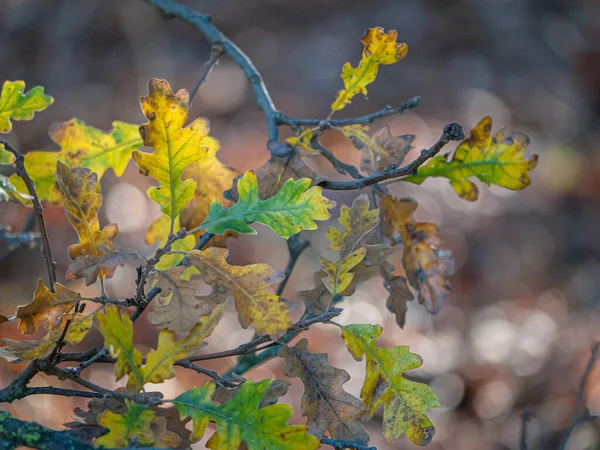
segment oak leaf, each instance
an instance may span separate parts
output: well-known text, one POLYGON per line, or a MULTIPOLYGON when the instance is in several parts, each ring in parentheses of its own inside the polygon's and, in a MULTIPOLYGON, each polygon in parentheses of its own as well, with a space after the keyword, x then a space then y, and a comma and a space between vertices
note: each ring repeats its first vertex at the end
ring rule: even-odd
POLYGON ((153 154, 134 150, 133 157, 139 167, 140 173, 158 180, 159 186, 148 188, 148 196, 160 206, 162 212, 174 220, 193 197, 197 182, 190 179, 182 180, 183 171, 191 164, 203 158, 208 150, 203 141, 207 138, 210 128, 208 121, 200 118, 183 128, 189 114, 189 93, 182 89, 174 95, 168 82, 164 80, 151 79, 149 83, 149 95, 142 98, 142 109, 149 122, 139 128, 145 145, 154 148, 153 154))
MULTIPOLYGON (((74 118, 66 122, 56 123, 50 127, 49 132, 51 140, 60 146, 60 151, 36 151, 28 152, 25 156, 25 166, 28 173, 36 185, 36 191, 40 201, 47 200, 58 205, 63 201, 63 197, 56 184, 54 169, 58 160, 70 168, 77 167, 88 168, 102 178, 105 172, 112 168, 117 177, 122 176, 134 150, 142 146, 143 142, 140 136, 138 126, 118 121, 113 122, 112 131, 106 132, 89 125, 78 119, 74 118)), ((17 175, 12 175, 11 180, 21 191, 26 192, 23 182, 17 175)), ((30 202, 23 202, 30 206, 30 202)))
POLYGON ((108 433, 96 439, 94 444, 96 447, 117 448, 128 447, 133 439, 142 446, 149 446, 155 443, 155 438, 150 427, 152 422, 155 418, 154 412, 145 406, 126 400, 127 413, 123 414, 117 414, 107 410, 100 414, 98 421, 99 425, 109 429, 108 433))
POLYGON ((59 283, 54 283, 55 292, 50 291, 40 278, 32 302, 18 307, 15 314, 15 318, 19 320, 17 327, 18 331, 23 334, 34 334, 40 325, 46 321, 46 329, 54 327, 58 318, 72 309, 77 303, 81 301, 81 296, 77 293, 67 288, 59 283))
POLYGON ((396 199, 389 195, 381 195, 381 205, 385 219, 387 236, 394 242, 398 242, 400 237, 404 245, 402 261, 409 283, 418 293, 418 299, 432 315, 438 313, 451 289, 451 285, 448 279, 454 272, 454 260, 451 252, 444 244, 439 235, 439 228, 433 223, 416 222, 413 215, 417 207, 417 203, 412 198, 396 199))
POLYGON ((406 371, 420 367, 422 363, 421 357, 409 352, 408 346, 397 346, 390 348, 379 348, 375 342, 382 332, 380 325, 360 325, 341 326, 343 338, 352 356, 360 362, 366 354, 366 377, 361 392, 361 397, 367 409, 362 419, 366 421, 371 419, 380 405, 384 405, 383 422, 383 434, 389 442, 393 442, 405 433, 415 445, 428 445, 435 432, 435 427, 424 411, 440 406, 439 400, 433 391, 425 384, 408 380, 402 375, 406 371))
POLYGON ((333 297, 340 295, 353 295, 356 285, 352 285, 356 272, 362 269, 363 277, 360 281, 364 281, 368 272, 372 275, 374 271, 364 271, 365 265, 361 265, 367 254, 368 248, 364 246, 357 248, 361 240, 379 224, 379 213, 377 209, 369 211, 369 200, 367 194, 362 194, 353 201, 351 208, 345 205, 341 207, 339 222, 345 230, 341 231, 335 227, 329 227, 326 236, 330 242, 329 250, 340 252, 339 258, 333 262, 321 257, 321 269, 314 276, 315 285, 313 289, 298 292, 298 296, 303 299, 308 311, 312 314, 322 313, 329 305, 333 297))
POLYGON ((307 428, 302 425, 286 425, 294 410, 289 405, 275 404, 259 409, 259 405, 271 382, 269 378, 256 383, 249 381, 245 382, 233 398, 218 406, 211 401, 216 385, 210 381, 201 388, 191 388, 172 401, 182 417, 191 417, 193 421, 192 441, 197 442, 203 437, 209 421, 216 423, 217 430, 206 443, 207 448, 214 450, 238 450, 243 442, 248 449, 291 450, 307 450, 320 448, 319 440, 306 432, 307 428))
POLYGON ((469 201, 475 201, 478 197, 478 187, 468 178, 475 177, 487 185, 496 185, 512 190, 522 190, 531 183, 529 172, 537 166, 538 155, 531 155, 528 159, 524 159, 526 150, 530 140, 528 136, 522 133, 509 131, 506 127, 502 129, 495 135, 491 137, 492 119, 487 115, 471 130, 471 137, 460 143, 452 156, 448 161, 448 155, 438 155, 419 168, 416 176, 406 177, 401 180, 419 184, 423 183, 428 177, 444 177, 449 179, 451 185, 457 194, 462 198, 469 201))
POLYGON ((11 120, 31 120, 36 112, 42 111, 52 104, 55 100, 50 96, 44 94, 44 87, 37 86, 24 93, 25 85, 24 81, 19 80, 17 81, 5 81, 0 94, 0 133, 9 133, 12 129, 12 125, 11 120))
MULTIPOLYGON (((189 234, 183 238, 176 240, 171 246, 172 252, 163 255, 154 267, 159 270, 166 270, 179 264, 184 257, 182 254, 175 252, 186 252, 193 249, 196 243, 196 238, 193 234, 189 234)), ((163 247, 166 243, 171 231, 171 218, 165 214, 161 214, 150 226, 145 236, 145 242, 149 245, 153 245, 157 243, 159 247, 163 247)), ((175 218, 173 225, 173 233, 177 233, 181 229, 180 216, 175 218)))
POLYGON ((413 300, 413 295, 407 284, 407 279, 401 276, 393 276, 386 284, 386 290, 388 291, 389 295, 386 302, 387 309, 395 315, 397 324, 402 328, 404 327, 406 320, 407 306, 407 302, 413 300))
POLYGON ((33 197, 30 195, 20 191, 25 185, 18 187, 14 186, 10 178, 0 174, 0 201, 8 201, 11 199, 18 199, 24 201, 30 201, 33 197))
POLYGON ((318 228, 315 220, 326 220, 330 218, 329 209, 334 207, 335 203, 322 195, 322 189, 316 186, 310 187, 312 180, 305 178, 298 180, 288 179, 277 193, 271 198, 264 200, 259 199, 259 189, 256 176, 253 171, 248 171, 238 182, 239 201, 227 210, 217 201, 212 202, 209 215, 200 227, 213 234, 223 234, 227 229, 243 234, 256 234, 256 231, 247 224, 253 222, 258 222, 268 226, 276 233, 285 239, 303 230, 313 230, 318 228))
POLYGON ((142 259, 142 255, 134 250, 126 249, 115 250, 101 243, 98 247, 99 255, 85 255, 77 257, 74 262, 70 263, 65 277, 68 281, 80 278, 85 278, 85 282, 88 286, 94 284, 101 274, 108 278, 112 277, 117 267, 125 265, 142 259))
POLYGON ((39 340, 30 340, 16 341, 9 339, 2 339, 2 342, 7 345, 0 348, 0 358, 3 358, 10 362, 16 362, 43 358, 47 356, 52 352, 63 333, 64 329, 68 323, 68 328, 64 338, 65 341, 74 344, 79 343, 85 336, 91 328, 92 324, 93 315, 87 315, 71 313, 62 315, 60 323, 54 326, 46 336, 39 340))
POLYGON ((325 354, 317 354, 308 352, 308 343, 307 339, 302 339, 294 347, 284 346, 280 349, 278 355, 286 360, 283 370, 286 376, 291 378, 296 377, 301 379, 305 388, 302 400, 302 414, 307 418, 308 432, 318 438, 322 437, 327 430, 333 439, 356 441, 367 445, 370 437, 359 422, 366 409, 365 405, 358 399, 345 391, 342 386, 350 379, 350 375, 344 370, 336 368, 330 365, 325 354))
MULTIPOLYGON (((82 168, 76 168, 71 170, 65 165, 59 161, 56 167, 56 175, 57 183, 65 198, 64 203, 65 212, 69 221, 78 234, 80 243, 69 247, 69 255, 72 259, 90 255, 101 256, 100 245, 113 249, 112 241, 118 230, 117 224, 110 224, 100 230, 97 212, 102 204, 102 197, 97 175, 88 169, 82 168)), ((99 277, 105 273, 101 270, 99 277)))
MULTIPOLYGON (((224 197, 223 193, 230 188, 238 172, 224 165, 216 156, 221 146, 217 140, 209 136, 201 142, 208 150, 205 157, 187 167, 183 173, 183 179, 191 179, 197 182, 193 198, 184 208, 180 216, 182 226, 189 230, 196 228, 205 220, 209 213, 211 202, 215 199, 228 208, 232 203, 224 197)), ((218 247, 225 247, 226 237, 236 235, 231 232, 213 237, 211 244, 218 247)), ((204 230, 200 230, 195 234, 199 237, 204 234, 204 230)))
POLYGON ((252 324, 259 335, 279 335, 292 325, 288 314, 290 305, 268 290, 269 286, 280 282, 283 278, 283 274, 266 264, 252 264, 244 266, 232 266, 227 263, 226 258, 229 252, 227 249, 209 248, 203 251, 192 250, 189 254, 189 265, 196 268, 206 284, 212 288, 213 296, 221 296, 221 298, 215 297, 215 303, 222 303, 224 294, 228 291, 232 294, 240 323, 245 329, 252 324))
MULTIPOLYGON (((288 391, 290 383, 284 380, 274 379, 269 386, 263 395, 258 408, 263 408, 277 403, 279 398, 285 395, 288 391)), ((212 397, 212 402, 224 403, 234 398, 241 388, 246 380, 242 377, 236 374, 234 381, 238 381, 238 379, 242 381, 239 385, 229 388, 222 386, 217 387, 212 397)))
POLYGON ((369 28, 361 40, 364 46, 360 63, 354 69, 348 61, 343 67, 341 76, 344 83, 344 88, 338 92, 337 97, 331 107, 332 111, 337 111, 342 109, 348 104, 355 95, 360 94, 367 95, 367 91, 366 86, 373 82, 376 78, 379 69, 379 65, 386 64, 384 65, 394 64, 402 59, 406 56, 408 49, 406 44, 396 42, 398 36, 396 30, 391 30, 386 33, 381 27, 369 28))
POLYGON ((396 166, 401 165, 407 154, 413 147, 411 145, 414 139, 414 135, 407 135, 393 136, 388 126, 382 128, 376 132, 371 136, 367 133, 369 127, 365 125, 351 125, 340 128, 344 135, 353 142, 354 146, 362 152, 361 165, 361 169, 370 175, 377 173, 386 169, 391 165, 396 166))
POLYGON ((186 266, 179 266, 163 271, 157 271, 152 273, 149 278, 150 285, 161 289, 158 300, 158 304, 154 304, 153 310, 148 316, 149 323, 178 332, 185 332, 190 330, 199 323, 204 323, 207 328, 207 336, 211 334, 224 312, 224 308, 216 308, 221 305, 226 301, 226 293, 217 288, 210 287, 193 273, 191 279, 181 278, 186 272, 186 266))

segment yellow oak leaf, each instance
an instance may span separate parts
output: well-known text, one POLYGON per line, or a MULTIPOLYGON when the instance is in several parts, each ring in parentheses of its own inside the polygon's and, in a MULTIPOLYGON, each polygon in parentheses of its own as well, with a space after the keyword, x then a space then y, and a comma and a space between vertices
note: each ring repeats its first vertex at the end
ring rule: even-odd
POLYGON ((189 113, 189 93, 182 89, 174 95, 168 82, 164 80, 151 79, 149 83, 149 95, 142 98, 142 109, 149 122, 139 128, 145 145, 154 148, 153 154, 134 150, 133 157, 143 175, 152 177, 159 182, 159 186, 149 188, 147 192, 150 198, 160 205, 161 211, 173 220, 180 214, 184 207, 194 196, 196 182, 190 179, 182 181, 181 177, 184 170, 191 164, 202 159, 208 150, 203 142, 209 133, 210 127, 206 119, 197 119, 183 129, 189 113))
POLYGON ((283 346, 277 355, 285 359, 284 374, 290 378, 297 377, 301 379, 305 389, 302 399, 302 414, 307 418, 308 432, 318 438, 322 438, 327 430, 333 439, 355 441, 365 444, 369 442, 369 436, 359 422, 366 409, 365 405, 357 398, 346 392, 342 385, 350 380, 350 375, 344 370, 333 367, 327 360, 327 354, 317 354, 309 352, 307 339, 302 339, 293 347, 283 346))
POLYGON ((404 378, 403 373, 421 366, 423 362, 420 356, 409 352, 408 346, 397 346, 390 348, 378 347, 375 342, 382 332, 381 325, 355 325, 341 326, 343 338, 352 356, 360 362, 366 354, 366 377, 361 392, 361 398, 367 408, 362 420, 368 421, 372 418, 380 405, 385 405, 382 422, 384 435, 389 442, 395 441, 405 433, 415 445, 428 445, 435 434, 435 428, 426 413, 426 409, 440 407, 439 398, 427 385, 404 378))
POLYGON ((288 314, 289 305, 274 294, 269 291, 268 287, 279 282, 283 279, 283 274, 266 264, 252 264, 244 266, 230 266, 226 260, 229 250, 218 248, 209 248, 203 251, 192 250, 189 254, 189 265, 196 268, 206 284, 212 288, 214 293, 222 295, 229 291, 233 296, 240 323, 244 328, 253 325, 258 335, 279 335, 289 328, 291 321, 288 314))
POLYGON ((402 164, 407 153, 412 149, 413 135, 409 135, 393 136, 388 126, 382 128, 376 132, 371 136, 367 133, 369 127, 365 125, 349 125, 340 129, 348 139, 352 140, 354 146, 362 152, 361 164, 360 166, 362 170, 371 175, 386 169, 391 165, 396 166, 402 164))
POLYGON ((19 320, 17 327, 19 332, 23 334, 34 334, 38 328, 42 323, 46 322, 45 327, 50 328, 54 327, 58 318, 72 309, 81 300, 81 296, 77 293, 67 288, 59 283, 55 283, 55 293, 49 290, 40 279, 32 302, 18 307, 16 311, 15 318, 19 320))
MULTIPOLYGON (((356 271, 363 270, 365 266, 359 266, 365 258, 369 249, 365 246, 357 247, 362 239, 379 224, 379 209, 369 210, 370 203, 367 194, 362 194, 355 198, 351 207, 343 205, 340 212, 339 224, 346 230, 342 231, 333 226, 329 227, 326 236, 330 242, 329 250, 339 252, 339 258, 333 262, 325 258, 320 258, 321 268, 315 275, 315 285, 313 289, 298 292, 298 296, 303 299, 308 311, 313 314, 317 314, 325 310, 333 297, 346 294, 351 295, 356 285, 352 286, 356 271)), ((373 275, 375 271, 363 271, 362 281, 373 275)))
POLYGON ((293 411, 289 405, 275 404, 259 408, 261 402, 271 383, 271 379, 265 379, 259 382, 246 381, 231 399, 220 405, 213 404, 212 397, 215 391, 215 384, 211 382, 206 383, 200 388, 191 388, 172 401, 182 417, 191 417, 193 421, 192 441, 197 443, 203 436, 209 422, 216 422, 217 430, 207 442, 206 447, 213 450, 238 450, 238 448, 280 450, 310 450, 319 448, 320 444, 318 439, 308 433, 305 425, 287 425, 286 422, 291 418, 293 411), (241 447, 242 441, 246 445, 241 447))
POLYGON ((12 129, 12 125, 11 120, 31 120, 36 112, 42 111, 52 104, 55 100, 50 96, 44 94, 44 87, 37 86, 24 93, 25 85, 24 81, 19 80, 17 81, 5 81, 0 94, 0 133, 9 133, 12 129))
POLYGON ((149 313, 148 318, 149 322, 160 327, 179 332, 188 332, 198 324, 203 324, 209 336, 224 313, 224 304, 227 298, 227 292, 217 286, 209 286, 193 273, 190 279, 184 275, 189 268, 180 266, 161 271, 155 271, 150 275, 149 280, 150 285, 161 289, 158 300, 153 307, 153 311, 149 313))
MULTIPOLYGON (((112 241, 118 231, 118 225, 110 224, 100 230, 97 212, 102 204, 102 197, 97 175, 88 169, 82 168, 76 168, 71 170, 61 162, 57 162, 56 180, 59 187, 64 196, 64 208, 69 221, 77 233, 80 241, 78 244, 70 246, 68 250, 69 256, 73 259, 84 256, 102 256, 101 245, 113 250, 112 241)), ((112 275, 111 271, 100 269, 98 276, 112 275)))
POLYGON ((227 229, 243 234, 256 234, 256 231, 247 224, 253 222, 258 222, 268 226, 281 237, 285 239, 303 230, 312 230, 317 229, 316 221, 326 220, 330 218, 329 209, 334 207, 336 203, 322 196, 322 189, 317 186, 310 187, 312 180, 305 178, 295 181, 289 178, 275 195, 265 200, 260 199, 257 177, 253 171, 248 171, 238 182, 239 201, 231 207, 226 209, 217 201, 212 202, 209 215, 201 226, 211 233, 216 234, 223 234, 227 229))
POLYGON ((131 440, 135 439, 136 443, 142 446, 150 446, 155 443, 155 438, 150 427, 155 418, 155 414, 152 410, 145 406, 126 400, 127 413, 123 414, 116 414, 109 410, 102 412, 98 418, 98 424, 109 429, 109 433, 97 438, 94 443, 95 447, 117 448, 128 447, 131 440))
POLYGON ((2 339, 2 342, 7 345, 0 348, 0 358, 3 358, 10 362, 17 362, 27 360, 38 359, 46 357, 52 352, 63 333, 65 326, 69 325, 64 340, 72 344, 76 344, 81 341, 92 327, 92 323, 93 315, 88 315, 71 313, 62 315, 60 323, 54 326, 46 336, 39 340, 30 340, 16 341, 9 339, 2 339))
POLYGON ((423 304, 430 313, 435 314, 440 311, 447 296, 452 288, 448 279, 454 272, 454 261, 451 251, 445 247, 443 242, 439 235, 439 228, 433 223, 416 222, 413 215, 418 205, 412 198, 396 199, 387 194, 381 196, 381 207, 384 214, 387 234, 392 242, 397 242, 401 239, 404 245, 402 261, 405 272, 410 284, 418 293, 419 303, 423 304))
MULTIPOLYGON (((182 226, 189 230, 196 228, 205 220, 209 213, 212 201, 217 200, 226 208, 232 203, 223 196, 223 192, 231 188, 234 179, 238 174, 238 172, 222 164, 216 156, 221 144, 215 139, 208 135, 201 143, 209 149, 205 157, 187 167, 183 173, 183 179, 190 179, 195 180, 196 186, 194 195, 190 202, 185 206, 180 216, 182 226)), ((235 233, 229 232, 224 235, 216 235, 211 241, 211 245, 219 247, 225 247, 226 237, 235 235, 235 233)), ((195 233, 198 238, 206 231, 200 230, 195 233)))
POLYGON ((143 376, 140 369, 142 362, 142 356, 141 351, 133 347, 133 325, 130 318, 127 314, 121 314, 116 306, 107 306, 106 312, 97 314, 96 317, 97 326, 104 338, 105 346, 113 358, 117 358, 115 369, 117 381, 127 374, 136 380, 137 385, 143 385, 143 376))
POLYGON ((471 137, 460 143, 452 156, 448 161, 448 155, 438 155, 419 168, 416 176, 402 178, 402 180, 420 184, 430 177, 444 177, 449 179, 451 185, 457 194, 462 198, 469 201, 475 201, 478 197, 478 187, 468 178, 475 177, 487 185, 496 185, 512 190, 520 190, 530 185, 529 172, 537 166, 538 155, 532 155, 525 160, 525 152, 530 141, 528 136, 519 132, 512 132, 505 128, 501 129, 497 134, 491 137, 492 119, 487 115, 475 127, 471 132, 471 137))
POLYGON ((331 107, 332 111, 337 111, 342 109, 348 104, 355 95, 360 94, 366 95, 367 91, 366 86, 373 82, 376 78, 379 69, 379 65, 384 64, 386 65, 393 64, 401 60, 406 56, 408 49, 406 44, 396 42, 398 36, 396 30, 391 30, 386 33, 381 27, 369 28, 361 41, 364 46, 361 60, 357 67, 353 68, 350 63, 346 63, 343 67, 341 76, 344 83, 344 88, 338 92, 337 97, 331 107))
MULTIPOLYGON (((89 125, 78 119, 74 118, 66 122, 56 123, 50 127, 49 132, 51 140, 60 146, 60 151, 36 151, 28 152, 25 156, 25 166, 28 173, 36 185, 37 194, 40 200, 47 200, 55 204, 62 203, 63 197, 56 184, 54 170, 58 161, 71 168, 78 167, 88 168, 101 179, 106 171, 112 168, 117 177, 122 176, 134 150, 142 146, 143 142, 140 135, 138 126, 118 121, 113 122, 113 127, 110 132, 106 132, 89 125)), ((13 175, 10 180, 24 192, 25 187, 19 176, 13 175)), ((22 201, 30 206, 30 202, 22 201)))

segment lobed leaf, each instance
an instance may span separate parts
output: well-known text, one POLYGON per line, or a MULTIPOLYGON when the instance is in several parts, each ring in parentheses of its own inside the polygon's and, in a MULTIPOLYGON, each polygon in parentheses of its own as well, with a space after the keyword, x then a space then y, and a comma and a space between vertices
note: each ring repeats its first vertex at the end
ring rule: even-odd
MULTIPOLYGON (((184 256, 176 252, 185 252, 193 249, 196 243, 196 238, 192 233, 183 238, 175 241, 171 246, 172 253, 168 253, 162 256, 159 261, 154 267, 159 270, 165 270, 175 266, 183 260, 184 256)), ((152 223, 147 231, 145 238, 145 242, 149 245, 158 244, 159 247, 163 247, 167 242, 171 229, 171 218, 163 213, 152 223)), ((175 218, 173 225, 173 233, 177 233, 181 229, 180 220, 181 216, 175 218)))
POLYGON ((359 422, 366 409, 365 405, 358 399, 345 391, 341 385, 350 380, 350 376, 346 371, 331 366, 327 359, 327 354, 313 354, 308 351, 308 343, 307 339, 302 339, 294 347, 282 346, 278 355, 286 360, 283 370, 286 376, 300 378, 305 388, 302 400, 302 414, 307 418, 308 432, 320 439, 328 430, 332 439, 356 441, 366 445, 369 440, 369 436, 359 422))
MULTIPOLYGON (((58 160, 56 168, 56 175, 57 183, 64 196, 64 207, 69 221, 76 231, 80 240, 79 244, 70 246, 68 252, 72 259, 90 255, 101 256, 100 245, 113 249, 112 241, 118 231, 117 224, 110 224, 100 230, 97 212, 102 204, 102 197, 97 175, 86 168, 76 168, 71 170, 58 160)), ((101 270, 100 276, 104 275, 101 270)))
POLYGON ((299 180, 288 179, 278 192, 272 197, 266 200, 260 200, 257 178, 253 171, 248 171, 238 182, 239 201, 227 210, 217 201, 212 202, 209 215, 201 226, 208 232, 215 234, 223 234, 227 229, 243 234, 256 234, 256 231, 247 224, 253 222, 258 222, 268 226, 280 236, 286 239, 303 230, 313 230, 317 228, 316 220, 326 220, 331 217, 327 210, 335 206, 334 202, 324 197, 320 187, 310 187, 311 180, 303 178, 299 180))
MULTIPOLYGON (((74 118, 66 122, 56 123, 50 127, 49 132, 51 140, 61 147, 59 152, 37 151, 28 152, 25 156, 25 166, 28 173, 36 185, 36 191, 40 201, 47 200, 55 204, 61 204, 64 198, 57 186, 54 171, 58 161, 71 168, 78 167, 86 168, 97 174, 98 178, 102 178, 105 172, 112 168, 117 177, 122 176, 134 150, 143 145, 138 126, 118 121, 113 122, 112 131, 106 132, 89 125, 78 119, 74 118)), ((25 185, 17 175, 12 175, 11 180, 21 191, 25 192, 25 185)), ((30 206, 30 202, 23 202, 30 206)))
POLYGON ((68 280, 74 280, 80 278, 85 278, 85 282, 88 286, 94 284, 99 276, 112 277, 117 267, 141 260, 143 259, 141 254, 131 249, 127 249, 115 250, 101 243, 98 247, 99 255, 86 255, 78 256, 75 261, 69 264, 65 278, 68 280))
POLYGON ((449 179, 451 185, 457 194, 462 198, 469 201, 475 201, 478 197, 478 188, 469 178, 474 177, 488 185, 495 185, 514 190, 522 190, 531 183, 529 172, 537 166, 538 155, 531 155, 528 159, 524 159, 526 149, 530 141, 529 137, 522 133, 512 132, 505 128, 501 129, 497 134, 491 137, 492 119, 486 115, 471 132, 471 137, 460 143, 453 156, 448 161, 448 155, 438 155, 419 168, 416 176, 406 177, 401 180, 421 184, 429 177, 444 177, 449 179))
POLYGON ((65 327, 69 324, 67 332, 64 337, 64 341, 74 344, 79 343, 85 336, 91 328, 92 324, 93 315, 87 315, 71 313, 62 315, 60 323, 54 326, 46 336, 39 340, 30 340, 16 341, 9 339, 2 339, 2 342, 7 345, 0 348, 0 358, 3 358, 10 362, 19 362, 23 361, 43 358, 47 356, 52 352, 63 333, 65 327))
POLYGON ((189 265, 196 268, 203 278, 204 283, 212 288, 211 297, 214 303, 223 303, 226 292, 230 292, 233 296, 240 323, 244 328, 253 325, 258 335, 279 335, 288 329, 292 325, 288 313, 290 306, 268 290, 269 286, 280 282, 283 278, 283 274, 266 264, 252 264, 244 266, 232 266, 227 263, 226 258, 229 252, 227 249, 209 248, 203 251, 192 250, 189 254, 189 265))
POLYGON ((216 388, 213 382, 206 383, 202 388, 191 388, 172 401, 182 417, 191 417, 193 421, 192 441, 198 442, 205 433, 208 422, 216 422, 217 430, 206 443, 207 448, 214 450, 237 450, 243 442, 249 450, 267 449, 272 450, 307 450, 319 448, 320 444, 318 439, 306 433, 306 427, 301 425, 286 425, 294 410, 289 405, 275 404, 259 409, 259 403, 272 382, 269 378, 258 382, 246 381, 232 399, 220 405, 216 405, 210 400, 216 388))
POLYGON ((95 447, 117 448, 128 447, 133 439, 142 446, 148 446, 154 444, 155 438, 150 427, 152 422, 155 418, 154 412, 145 406, 126 400, 127 413, 123 414, 116 414, 109 410, 104 411, 99 415, 98 424, 109 429, 108 433, 96 439, 94 443, 95 447))
POLYGON ((159 186, 148 188, 148 196, 160 205, 162 212, 174 220, 194 195, 196 183, 188 178, 184 182, 181 178, 184 171, 189 165, 202 159, 207 151, 205 141, 210 129, 208 121, 204 119, 197 119, 183 129, 189 113, 189 93, 185 90, 180 90, 174 95, 168 82, 164 80, 151 79, 149 83, 149 95, 142 98, 142 109, 149 122, 139 128, 144 144, 154 149, 153 153, 133 151, 133 157, 143 175, 152 177, 159 182, 159 186))
POLYGON ((70 311, 75 305, 81 301, 81 296, 77 293, 67 288, 59 283, 55 283, 55 292, 50 291, 40 278, 32 302, 18 307, 15 314, 15 318, 19 320, 17 327, 19 332, 23 334, 34 334, 38 328, 42 323, 46 322, 45 326, 48 330, 56 325, 56 320, 64 314, 70 311))
MULTIPOLYGON (((439 228, 433 223, 416 222, 413 215, 417 207, 417 203, 411 198, 396 199, 389 195, 381 195, 381 207, 384 214, 386 226, 386 233, 392 242, 397 242, 400 238, 404 245, 402 261, 409 283, 418 293, 419 303, 423 304, 430 313, 436 314, 440 311, 447 296, 452 288, 448 278, 454 274, 454 260, 451 252, 444 244, 439 235, 439 228)), ((398 294, 403 295, 399 290, 398 294)))
POLYGON ((396 30, 391 30, 386 33, 382 27, 369 28, 361 40, 364 46, 362 54, 362 58, 357 67, 353 68, 350 63, 346 63, 343 67, 341 76, 344 84, 344 88, 338 92, 337 97, 331 106, 333 112, 343 109, 351 100, 355 95, 360 94, 367 95, 367 91, 366 86, 375 81, 380 64, 394 64, 401 60, 406 56, 408 49, 407 45, 403 43, 398 44, 396 41, 398 36, 396 30))
POLYGON ((409 151, 413 148, 412 145, 415 135, 409 135, 393 136, 388 126, 382 128, 376 132, 371 136, 367 133, 369 127, 365 125, 349 125, 340 129, 347 138, 351 140, 356 148, 362 152, 361 165, 361 169, 370 175, 377 173, 386 169, 391 165, 400 165, 409 151))
POLYGON ((37 86, 24 93, 25 85, 24 81, 19 80, 17 81, 5 81, 0 94, 0 133, 9 133, 12 129, 12 125, 11 120, 31 120, 36 112, 42 111, 52 104, 55 100, 50 96, 44 94, 44 87, 37 86))
POLYGON ((367 409, 362 419, 367 421, 371 419, 380 405, 384 405, 383 422, 383 434, 389 442, 396 441, 404 432, 415 445, 426 445, 430 443, 436 430, 426 413, 426 409, 440 407, 439 400, 433 391, 425 384, 408 380, 403 376, 403 372, 422 366, 422 357, 409 352, 408 346, 397 346, 390 348, 377 347, 375 340, 382 334, 382 328, 378 325, 361 325, 341 326, 343 338, 352 356, 360 362, 366 354, 366 377, 361 392, 361 397, 367 409))

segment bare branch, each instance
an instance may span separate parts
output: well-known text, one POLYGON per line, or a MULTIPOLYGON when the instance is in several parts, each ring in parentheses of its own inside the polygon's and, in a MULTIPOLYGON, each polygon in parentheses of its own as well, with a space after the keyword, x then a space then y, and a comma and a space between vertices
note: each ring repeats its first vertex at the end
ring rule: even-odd
POLYGON ((223 53, 223 49, 222 44, 218 43, 212 45, 209 60, 205 63, 203 71, 199 79, 194 87, 190 92, 190 106, 195 97, 201 85, 206 79, 208 75, 220 57, 223 53))
POLYGON ((398 168, 391 164, 387 169, 373 175, 356 180, 346 181, 342 181, 324 180, 316 184, 323 188, 331 190, 355 190, 364 188, 388 179, 411 175, 415 175, 419 167, 429 159, 437 155, 446 144, 453 140, 460 140, 464 139, 464 134, 461 126, 455 123, 451 123, 446 126, 440 139, 431 147, 422 151, 418 158, 406 166, 398 168))
POLYGON ((50 290, 54 293, 54 285, 56 281, 56 277, 55 264, 52 258, 48 234, 45 223, 42 205, 38 198, 34 183, 26 170, 24 160, 24 156, 18 151, 5 141, 0 140, 0 144, 7 150, 15 156, 15 163, 17 175, 22 178, 32 199, 32 201, 37 218, 40 232, 42 236, 43 245, 42 246, 42 252, 46 261, 49 280, 50 290))

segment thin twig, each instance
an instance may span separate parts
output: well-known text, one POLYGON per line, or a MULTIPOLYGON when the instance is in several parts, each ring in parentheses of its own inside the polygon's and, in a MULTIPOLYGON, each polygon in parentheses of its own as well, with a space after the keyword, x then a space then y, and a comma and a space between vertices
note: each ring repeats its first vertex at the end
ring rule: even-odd
POLYGON ((217 384, 222 386, 231 388, 239 385, 221 376, 216 372, 202 367, 195 364, 190 361, 183 361, 179 361, 174 364, 191 370, 197 371, 196 372, 210 377, 214 379, 217 384))
POLYGON ((334 439, 325 438, 321 438, 321 443, 332 446, 334 449, 339 450, 351 449, 352 450, 377 450, 376 447, 372 446, 365 445, 357 441, 340 440, 334 439))
POLYGON ((592 347, 590 356, 580 382, 577 397, 574 416, 571 423, 564 436, 559 449, 562 450, 566 449, 569 438, 578 425, 588 417, 589 413, 585 405, 585 393, 587 382, 597 360, 600 350, 600 342, 595 342, 592 347))
POLYGON ((242 71, 248 80, 257 98, 257 105, 264 113, 267 125, 269 141, 277 141, 279 135, 277 125, 277 110, 264 83, 261 75, 247 55, 240 49, 216 27, 212 24, 209 16, 202 15, 191 9, 172 0, 143 0, 157 8, 167 17, 176 18, 190 25, 200 31, 211 45, 218 44, 222 46, 224 54, 229 55, 242 71))
POLYGON ((360 174, 359 170, 354 166, 343 162, 336 158, 334 154, 330 151, 323 147, 317 139, 310 142, 312 147, 320 151, 320 154, 328 160, 336 170, 339 174, 346 174, 350 176, 355 179, 361 179, 365 177, 360 174))
POLYGON ((205 80, 212 69, 217 62, 220 57, 223 53, 223 48, 220 43, 216 43, 211 46, 210 56, 208 60, 205 64, 201 75, 197 82, 190 92, 190 106, 200 87, 205 80))
POLYGON ((288 263, 284 273, 284 278, 279 285, 276 291, 276 296, 281 296, 286 286, 298 260, 303 251, 310 246, 310 242, 305 240, 300 240, 299 233, 289 238, 287 242, 288 245, 289 257, 288 263))
POLYGON ((527 430, 528 424, 533 414, 531 410, 527 409, 521 413, 521 430, 520 443, 519 450, 528 450, 527 439, 527 430))
POLYGON ((292 126, 319 126, 324 129, 339 126, 345 126, 357 124, 364 124, 371 123, 375 120, 384 117, 395 114, 402 114, 404 111, 415 108, 419 105, 421 98, 419 95, 407 101, 402 103, 399 107, 395 108, 388 106, 381 110, 368 115, 346 119, 333 119, 327 120, 292 117, 280 112, 277 113, 277 123, 292 126))
POLYGON ((56 277, 55 264, 52 258, 48 234, 44 218, 42 205, 38 198, 34 182, 26 171, 24 160, 24 156, 18 151, 5 141, 0 140, 0 144, 15 156, 15 161, 16 173, 24 182, 32 199, 32 201, 38 222, 39 230, 42 236, 43 245, 42 246, 42 253, 46 261, 49 280, 49 288, 54 293, 54 285, 56 281, 56 277))
POLYGON ((464 134, 461 126, 455 123, 447 124, 438 141, 431 147, 422 151, 420 155, 414 161, 407 165, 399 168, 392 164, 386 169, 373 175, 356 180, 346 181, 323 180, 315 184, 325 189, 334 190, 355 190, 364 188, 388 179, 411 175, 415 175, 419 167, 425 162, 436 155, 447 144, 451 141, 464 139, 464 134))

